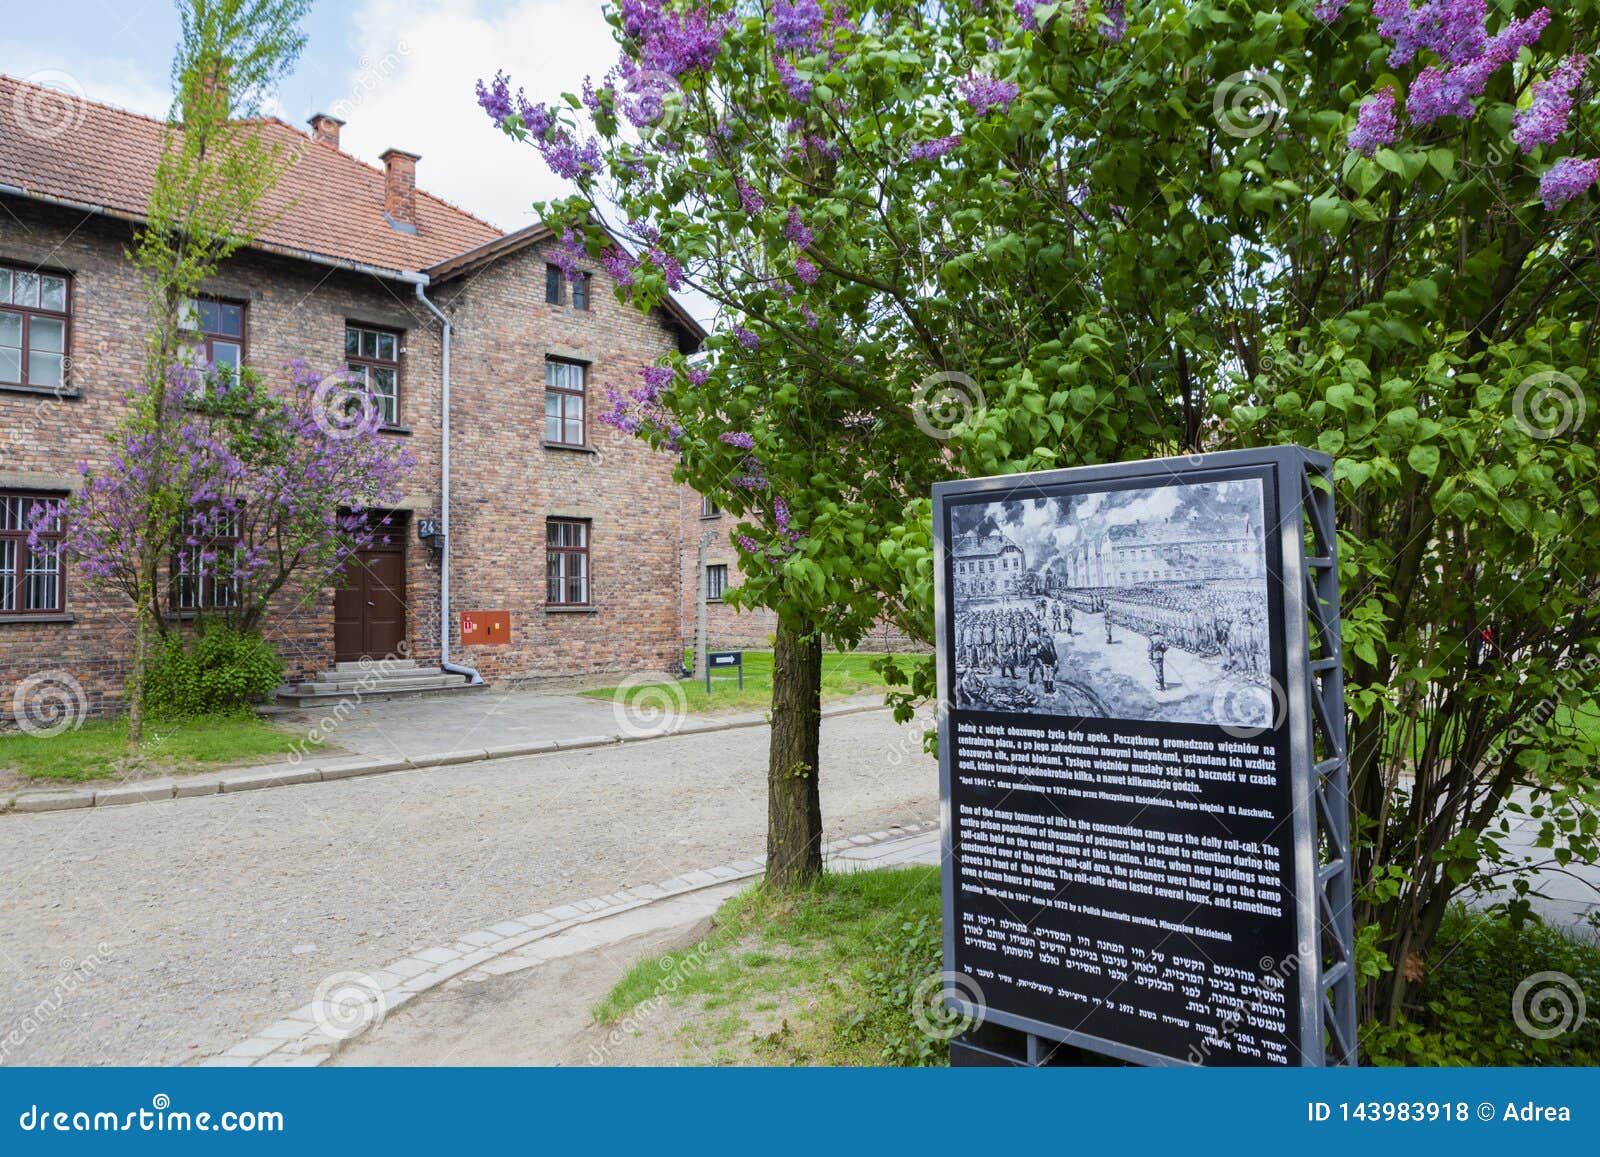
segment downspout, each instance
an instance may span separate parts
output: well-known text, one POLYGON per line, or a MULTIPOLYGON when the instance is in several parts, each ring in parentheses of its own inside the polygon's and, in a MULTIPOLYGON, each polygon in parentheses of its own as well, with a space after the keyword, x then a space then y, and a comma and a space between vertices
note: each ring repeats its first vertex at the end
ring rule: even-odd
POLYGON ((481 685, 485 681, 475 668, 450 662, 450 555, 452 544, 450 524, 450 448, 451 348, 452 324, 446 316, 426 295, 427 281, 425 277, 415 283, 416 297, 439 321, 442 326, 441 438, 440 533, 444 541, 440 556, 440 666, 444 671, 465 676, 470 685, 481 685))

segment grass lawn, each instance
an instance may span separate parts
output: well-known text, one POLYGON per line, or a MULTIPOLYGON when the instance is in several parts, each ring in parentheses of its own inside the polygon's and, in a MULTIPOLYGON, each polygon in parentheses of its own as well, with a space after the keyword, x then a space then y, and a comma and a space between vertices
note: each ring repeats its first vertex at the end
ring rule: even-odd
POLYGON ((872 1065, 945 1062, 948 1050, 916 1029, 912 1017, 913 994, 919 983, 939 970, 939 868, 917 867, 829 875, 802 896, 781 896, 758 886, 731 899, 719 909, 708 937, 692 947, 637 963, 592 1013, 598 1023, 611 1026, 632 1017, 649 1026, 677 1018, 685 1059, 730 1064, 872 1065), (657 1018, 643 1014, 665 1002, 673 1016, 657 1018))
MULTIPOLYGON (((932 1029, 949 1025, 937 1011, 941 957, 938 867, 919 867, 829 875, 809 892, 788 898, 755 886, 724 904, 699 942, 637 963, 591 1013, 599 1024, 642 1035, 653 1064, 676 1048, 682 1062, 742 1065, 908 1065, 948 1063, 948 1045, 932 1029)), ((1550 1038, 1533 1038, 1518 1025, 1512 997, 1527 978, 1560 973, 1568 991, 1595 992, 1600 984, 1600 939, 1590 930, 1513 924, 1502 916, 1456 906, 1448 913, 1405 1019, 1392 1028, 1365 1023, 1360 1031, 1364 1064, 1419 1066, 1567 1066, 1600 1064, 1600 1021, 1567 1016, 1568 1030, 1550 1038)))
MULTIPOLYGON (((712 693, 708 696, 703 681, 683 680, 673 681, 684 693, 689 711, 760 710, 771 706, 773 651, 743 651, 744 663, 744 689, 740 692, 736 675, 730 671, 713 671, 712 693)), ((824 702, 884 688, 884 680, 872 667, 882 656, 874 654, 850 653, 827 653, 823 655, 822 694, 824 702)), ((584 691, 584 695, 599 699, 611 699, 618 688, 611 687, 584 691)), ((692 662, 691 656, 686 652, 685 665, 692 662)))
POLYGON ((306 745, 304 735, 282 731, 249 714, 146 724, 144 741, 132 752, 127 748, 127 728, 125 719, 88 721, 79 728, 48 737, 23 734, 0 734, 0 770, 28 779, 70 782, 118 778, 146 778, 163 775, 191 773, 215 767, 255 762, 289 753, 296 744, 306 745))

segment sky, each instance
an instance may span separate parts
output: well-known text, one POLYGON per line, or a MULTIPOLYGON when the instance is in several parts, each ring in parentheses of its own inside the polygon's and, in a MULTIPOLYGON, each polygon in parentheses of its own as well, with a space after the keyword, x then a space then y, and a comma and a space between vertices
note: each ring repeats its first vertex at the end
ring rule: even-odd
MULTIPOLYGON (((301 128, 313 113, 326 110, 347 120, 341 136, 345 150, 373 164, 389 146, 420 154, 418 185, 510 231, 533 222, 531 202, 571 191, 549 173, 534 152, 499 135, 475 104, 474 82, 504 68, 532 99, 552 100, 564 92, 577 92, 586 74, 599 78, 615 63, 617 52, 598 0, 316 0, 306 25, 309 41, 294 73, 271 99, 266 110, 301 128)), ((0 31, 0 71, 162 118, 170 105, 170 64, 179 26, 172 0, 59 0, 47 5, 9 0, 0 31)))

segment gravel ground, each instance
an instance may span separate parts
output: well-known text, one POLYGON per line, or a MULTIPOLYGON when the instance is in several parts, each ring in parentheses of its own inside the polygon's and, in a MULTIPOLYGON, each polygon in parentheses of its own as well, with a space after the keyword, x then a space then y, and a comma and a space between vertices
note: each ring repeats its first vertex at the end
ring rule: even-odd
MULTIPOLYGON (((377 969, 392 959, 531 910, 762 853, 767 730, 755 728, 560 754, 238 794, 76 812, 0 816, 0 1064, 173 1064, 213 1054, 311 999, 319 981, 337 971, 377 969)), ((836 717, 824 722, 822 796, 829 839, 935 817, 937 765, 921 752, 921 723, 898 728, 885 711, 836 717)))

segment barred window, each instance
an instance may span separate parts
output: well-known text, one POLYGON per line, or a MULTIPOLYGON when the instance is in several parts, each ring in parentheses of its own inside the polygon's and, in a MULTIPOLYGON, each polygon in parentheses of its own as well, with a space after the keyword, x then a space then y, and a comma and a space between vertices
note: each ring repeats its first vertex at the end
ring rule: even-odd
POLYGON ((36 545, 30 546, 29 539, 35 523, 43 516, 44 508, 58 500, 59 496, 0 492, 0 614, 58 613, 64 610, 64 587, 60 561, 61 522, 58 515, 39 532, 36 545))
POLYGON ((722 601, 726 592, 728 584, 728 566, 724 564, 707 565, 706 572, 706 596, 708 601, 722 601))
POLYGON ((589 523, 585 521, 553 518, 547 521, 547 599, 549 604, 561 606, 584 606, 590 603, 589 538, 589 523))
POLYGON ((188 541, 179 551, 173 563, 172 604, 175 611, 184 612, 231 608, 239 605, 241 594, 240 564, 243 556, 238 515, 230 514, 224 520, 197 519, 188 541))

